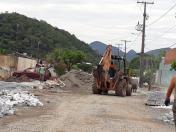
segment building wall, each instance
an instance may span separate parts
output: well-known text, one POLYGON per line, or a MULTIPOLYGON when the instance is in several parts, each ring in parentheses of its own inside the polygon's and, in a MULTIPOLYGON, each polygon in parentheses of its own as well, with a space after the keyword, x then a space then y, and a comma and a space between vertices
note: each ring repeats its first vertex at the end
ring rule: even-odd
POLYGON ((6 55, 0 55, 0 67, 4 67, 5 69, 12 68, 16 68, 17 64, 17 62, 18 58, 16 56, 6 55))
POLYGON ((0 77, 5 79, 11 76, 14 71, 15 71, 17 66, 17 62, 18 58, 16 56, 6 55, 0 55, 0 77))
POLYGON ((19 57, 18 58, 17 71, 22 71, 28 68, 34 68, 36 66, 37 62, 37 60, 25 58, 19 57))
POLYGON ((5 79, 10 77, 14 71, 22 71, 28 68, 34 68, 37 63, 37 60, 25 58, 13 56, 11 55, 0 55, 0 78, 4 78, 5 79))
POLYGON ((175 75, 176 75, 176 71, 172 71, 170 70, 171 66, 170 64, 164 64, 164 57, 160 64, 159 70, 157 71, 156 76, 155 82, 160 85, 163 86, 168 86, 172 77, 175 75))

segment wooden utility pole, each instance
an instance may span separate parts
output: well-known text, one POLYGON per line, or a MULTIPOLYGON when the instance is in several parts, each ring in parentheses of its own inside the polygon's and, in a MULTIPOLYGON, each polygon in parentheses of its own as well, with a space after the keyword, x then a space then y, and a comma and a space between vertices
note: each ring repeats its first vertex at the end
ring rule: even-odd
MULTIPOLYGON (((120 57, 120 46, 123 44, 117 44, 118 46, 118 57, 120 57)), ((120 70, 120 60, 118 58, 118 67, 120 70)))
POLYGON ((124 40, 120 40, 123 41, 125 43, 125 47, 124 60, 124 72, 126 76, 127 74, 127 56, 126 58, 127 51, 126 53, 127 46, 127 42, 132 42, 130 41, 124 40))
POLYGON ((142 37, 142 43, 140 57, 140 77, 139 86, 142 87, 143 83, 143 79, 144 65, 143 61, 144 59, 144 54, 145 40, 145 36, 146 22, 146 8, 147 4, 154 4, 154 2, 143 2, 145 1, 139 2, 140 1, 136 2, 139 3, 144 4, 144 9, 143 18, 143 22, 142 37))
POLYGON ((120 56, 120 46, 123 44, 117 44, 118 46, 118 56, 120 56))
POLYGON ((132 41, 122 40, 121 41, 125 42, 125 52, 124 57, 126 60, 126 56, 127 52, 126 51, 127 47, 127 43, 132 41))

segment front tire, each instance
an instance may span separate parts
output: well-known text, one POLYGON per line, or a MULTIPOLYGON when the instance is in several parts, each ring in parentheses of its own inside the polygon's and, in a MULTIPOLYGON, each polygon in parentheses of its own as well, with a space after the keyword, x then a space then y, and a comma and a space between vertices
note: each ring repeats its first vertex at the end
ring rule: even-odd
POLYGON ((126 80, 122 79, 124 80, 120 80, 118 84, 117 90, 115 92, 117 96, 125 97, 126 96, 126 92, 127 86, 126 80))
POLYGON ((131 96, 132 94, 132 86, 130 85, 127 86, 126 94, 127 96, 131 96))
POLYGON ((101 94, 102 92, 102 90, 97 88, 95 80, 94 81, 92 86, 92 90, 93 94, 101 94))

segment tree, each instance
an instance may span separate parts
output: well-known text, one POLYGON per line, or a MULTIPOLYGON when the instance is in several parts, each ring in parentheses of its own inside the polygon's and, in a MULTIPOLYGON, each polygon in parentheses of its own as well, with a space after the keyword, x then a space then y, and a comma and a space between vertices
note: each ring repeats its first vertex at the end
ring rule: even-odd
POLYGON ((173 61, 171 65, 171 69, 169 70, 172 70, 176 71, 176 61, 173 61))
POLYGON ((53 64, 55 64, 53 65, 57 68, 57 72, 58 70, 60 74, 61 71, 65 71, 65 67, 69 72, 73 66, 74 65, 78 63, 80 63, 86 59, 86 55, 82 52, 77 50, 59 49, 55 49, 53 52, 47 55, 47 61, 53 64))
POLYGON ((6 54, 6 50, 2 48, 0 48, 0 54, 2 55, 6 54))
POLYGON ((60 62, 60 60, 61 62, 63 57, 64 51, 64 49, 55 49, 54 51, 46 56, 46 58, 48 62, 56 64, 60 62))
POLYGON ((17 13, 4 13, 0 14, 0 47, 4 49, 9 53, 13 53, 17 51, 21 53, 28 53, 26 54, 31 55, 34 57, 38 57, 41 59, 45 58, 47 54, 51 52, 55 49, 58 48, 74 50, 78 50, 82 51, 86 54, 86 58, 88 62, 95 63, 98 58, 96 54, 89 45, 75 37, 75 35, 71 34, 68 32, 64 30, 62 30, 56 27, 54 27, 42 20, 40 21, 36 19, 29 18, 23 15, 21 15, 17 13))
POLYGON ((81 63, 84 59, 85 61, 85 54, 83 52, 79 51, 66 50, 63 55, 63 60, 66 65, 68 71, 70 71, 73 65, 79 63, 81 63))

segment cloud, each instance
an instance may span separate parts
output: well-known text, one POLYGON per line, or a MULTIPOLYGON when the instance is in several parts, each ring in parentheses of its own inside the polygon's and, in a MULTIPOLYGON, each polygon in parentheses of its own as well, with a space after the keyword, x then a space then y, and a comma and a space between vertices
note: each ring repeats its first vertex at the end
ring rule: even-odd
MULTIPOLYGON (((74 0, 1 0, 0 5, 0 11, 2 12, 6 11, 13 12, 17 12, 28 16, 33 18, 42 19, 53 25, 59 28, 64 29, 75 35, 82 40, 88 43, 97 40, 108 43, 113 43, 111 44, 119 43, 121 39, 126 39, 135 40, 136 36, 135 36, 130 33, 135 32, 135 27, 138 21, 142 24, 143 14, 143 4, 137 4, 136 0, 74 0)), ((162 38, 158 38, 156 42, 149 40, 154 40, 164 32, 174 25, 176 20, 174 16, 176 15, 174 10, 169 13, 169 14, 159 21, 146 29, 146 45, 151 48, 158 48, 157 44, 159 43, 163 46, 167 46, 166 41, 169 43, 174 41, 174 37, 175 31, 172 31, 172 35, 168 34, 162 38)), ((154 5, 147 5, 147 13, 150 15, 149 20, 147 20, 147 24, 149 24, 158 18, 172 6, 174 5, 173 0, 162 0, 156 1, 154 5)), ((141 41, 141 35, 134 43, 131 47, 137 51, 140 51, 141 41)), ((150 2, 153 0, 149 0, 150 2)))

